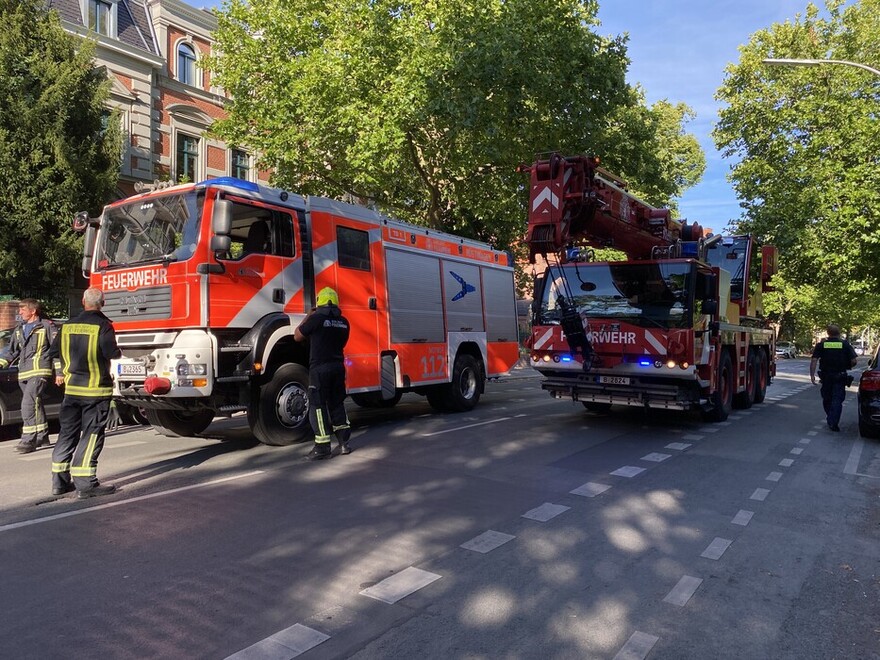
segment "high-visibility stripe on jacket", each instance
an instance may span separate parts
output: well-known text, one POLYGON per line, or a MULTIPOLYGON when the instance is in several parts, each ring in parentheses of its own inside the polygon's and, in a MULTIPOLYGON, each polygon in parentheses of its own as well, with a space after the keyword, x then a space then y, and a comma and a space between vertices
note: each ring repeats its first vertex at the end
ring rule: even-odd
POLYGON ((25 336, 23 324, 18 325, 14 330, 8 347, 0 356, 0 367, 4 368, 18 360, 18 380, 26 380, 36 377, 48 377, 52 375, 52 362, 50 358, 50 346, 56 334, 56 326, 49 320, 39 319, 29 335, 25 336))
POLYGON ((108 398, 112 396, 113 383, 110 371, 110 360, 121 355, 111 321, 102 312, 95 310, 87 310, 63 325, 52 344, 51 353, 56 373, 64 375, 65 389, 65 396, 98 398, 108 398))

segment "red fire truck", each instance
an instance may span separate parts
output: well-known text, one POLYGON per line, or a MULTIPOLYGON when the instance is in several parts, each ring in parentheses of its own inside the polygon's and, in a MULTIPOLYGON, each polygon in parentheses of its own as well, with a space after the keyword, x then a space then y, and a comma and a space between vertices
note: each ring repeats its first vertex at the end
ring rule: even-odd
POLYGON ((627 192, 625 183, 599 167, 597 158, 552 155, 522 169, 531 172, 528 241, 532 264, 540 254, 548 266, 535 280, 532 333, 529 342, 532 364, 545 378, 541 386, 556 398, 580 401, 589 410, 606 410, 615 405, 681 410, 700 409, 709 421, 724 421, 733 407, 747 408, 763 399, 775 369, 774 334, 763 317, 760 300, 777 265, 774 247, 763 246, 758 265, 758 249, 752 236, 705 235, 700 225, 674 220, 667 209, 654 208, 627 192), (594 262, 591 248, 612 247, 626 254, 626 261, 594 262))
POLYGON ((506 373, 519 359, 513 271, 507 254, 482 243, 396 221, 366 208, 320 197, 306 197, 230 177, 152 190, 108 205, 98 219, 79 213, 73 225, 85 234, 84 273, 106 293, 105 312, 113 321, 124 357, 113 362, 116 398, 142 409, 153 426, 166 435, 189 435, 203 431, 215 416, 246 410, 254 435, 265 444, 286 445, 309 437, 307 348, 293 340, 293 331, 314 303, 316 292, 328 285, 336 290, 353 332, 345 353, 348 391, 357 405, 381 407, 396 405, 403 392, 419 392, 439 411, 465 411, 477 404, 487 378, 506 373))

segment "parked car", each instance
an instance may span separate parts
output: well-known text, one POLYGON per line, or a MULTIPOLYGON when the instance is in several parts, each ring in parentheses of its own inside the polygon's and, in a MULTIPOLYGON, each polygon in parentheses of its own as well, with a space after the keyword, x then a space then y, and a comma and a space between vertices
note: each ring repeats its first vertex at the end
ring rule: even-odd
POLYGON ((880 357, 880 346, 875 350, 867 367, 862 373, 859 381, 858 392, 858 419, 860 436, 868 438, 875 438, 880 437, 880 365, 878 361, 880 357))
POLYGON ((789 358, 795 358, 797 355, 797 348, 795 344, 790 342, 777 342, 776 347, 776 354, 778 357, 789 358))

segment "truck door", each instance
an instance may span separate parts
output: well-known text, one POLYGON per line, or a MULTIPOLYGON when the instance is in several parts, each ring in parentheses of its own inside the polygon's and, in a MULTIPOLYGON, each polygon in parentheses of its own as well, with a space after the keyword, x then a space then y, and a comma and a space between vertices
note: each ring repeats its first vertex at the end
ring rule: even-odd
POLYGON ((232 245, 226 254, 218 255, 218 262, 224 266, 224 272, 210 274, 208 304, 209 313, 208 324, 214 328, 251 328, 265 315, 277 312, 302 313, 304 309, 302 290, 302 265, 298 231, 294 231, 295 211, 257 201, 230 195, 225 198, 233 202, 231 237, 232 245))

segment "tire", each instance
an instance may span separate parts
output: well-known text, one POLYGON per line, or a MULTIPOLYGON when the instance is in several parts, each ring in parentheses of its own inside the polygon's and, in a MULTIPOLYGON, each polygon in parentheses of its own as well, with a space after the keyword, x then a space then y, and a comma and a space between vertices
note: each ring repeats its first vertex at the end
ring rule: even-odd
POLYGON ((719 360, 717 389, 711 396, 712 407, 704 413, 705 420, 711 422, 721 422, 726 420, 732 410, 734 381, 733 367, 729 351, 723 349, 719 360))
POLYGON ((282 365, 276 370, 271 379, 254 391, 252 403, 248 410, 248 421, 255 436, 261 443, 272 446, 286 446, 305 441, 313 437, 308 415, 309 409, 308 393, 309 377, 308 370, 302 365, 291 363, 282 365))
POLYGON ((449 410, 449 404, 447 400, 448 388, 445 386, 432 386, 426 390, 425 395, 430 406, 437 412, 445 412, 449 410))
POLYGON ((473 356, 466 354, 459 354, 455 360, 451 381, 446 387, 448 391, 446 398, 449 410, 453 412, 465 412, 474 408, 479 401, 484 385, 481 364, 473 356))
POLYGON ((880 437, 880 429, 866 423, 859 417, 859 433, 861 437, 869 439, 875 439, 880 437))
POLYGON ((755 403, 761 403, 765 400, 768 383, 768 372, 767 353, 759 349, 757 353, 755 393, 754 400, 755 403))
POLYGON ((600 413, 607 413, 611 410, 612 404, 608 403, 600 402, 591 402, 584 401, 582 404, 586 410, 593 412, 600 413))
POLYGON ((163 435, 170 437, 192 437, 204 431, 211 423, 215 415, 213 411, 209 410, 190 411, 166 410, 145 410, 146 418, 156 431, 163 435))
POLYGON ((394 396, 390 399, 382 399, 379 392, 372 392, 353 394, 351 396, 352 401, 361 408, 390 408, 395 406, 400 400, 402 396, 402 392, 396 391, 394 396))
POLYGON ((750 409, 755 401, 755 395, 757 383, 757 377, 756 368, 759 360, 754 349, 749 349, 746 360, 746 384, 745 391, 735 394, 733 398, 733 407, 739 409, 750 409))

